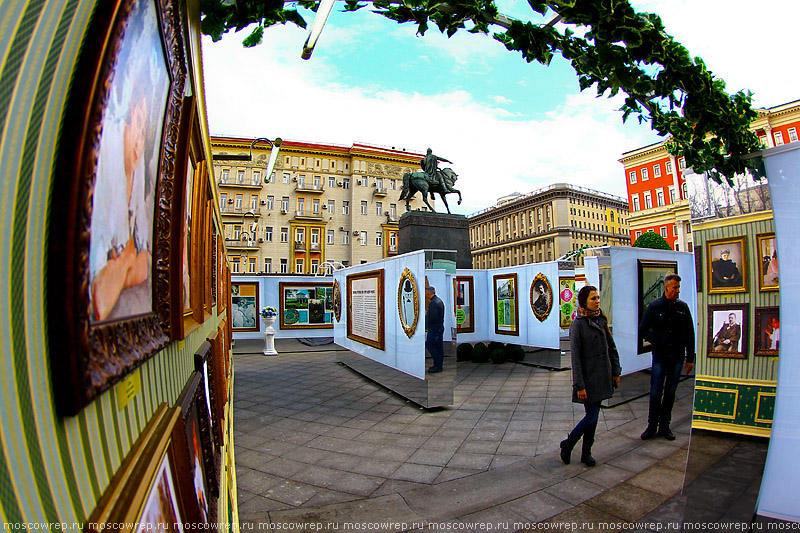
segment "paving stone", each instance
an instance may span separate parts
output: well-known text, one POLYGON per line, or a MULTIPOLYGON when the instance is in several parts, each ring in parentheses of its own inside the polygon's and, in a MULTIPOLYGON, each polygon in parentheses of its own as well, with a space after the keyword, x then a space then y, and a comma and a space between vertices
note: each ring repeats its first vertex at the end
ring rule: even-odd
POLYGON ((391 476, 391 478, 419 483, 432 483, 442 471, 442 467, 436 466, 405 463, 400 466, 391 476))
POLYGON ((654 466, 638 474, 627 481, 630 484, 662 495, 667 497, 671 497, 682 490, 684 481, 684 474, 679 471, 658 466, 654 466))
POLYGON ((623 482, 633 476, 633 473, 607 464, 601 464, 595 467, 587 469, 584 473, 580 474, 581 478, 601 486, 608 488, 613 487, 623 482))
POLYGON ((402 531, 415 523, 424 523, 422 517, 417 516, 413 512, 398 495, 370 499, 369 506, 359 501, 355 501, 325 506, 313 509, 301 509, 289 511, 281 511, 270 513, 270 517, 273 523, 283 525, 282 529, 310 530, 312 523, 315 527, 320 524, 321 529, 337 530, 344 530, 343 524, 347 523, 349 528, 355 530, 376 530, 374 525, 383 524, 392 524, 400 527, 385 527, 378 529, 387 533, 402 531), (309 526, 304 529, 303 525, 309 526))
POLYGON ((634 522, 654 510, 665 501, 667 497, 626 483, 622 483, 587 501, 586 504, 627 522, 634 522))
POLYGON ((348 472, 346 472, 327 487, 328 489, 363 496, 370 496, 373 492, 379 488, 385 479, 377 477, 348 472))
POLYGON ((630 451, 608 461, 607 464, 630 471, 634 473, 640 473, 659 462, 657 457, 642 454, 635 451, 630 451))
POLYGON ((544 489, 545 492, 554 496, 573 505, 578 505, 605 491, 605 487, 596 484, 576 476, 577 477, 571 477, 544 489))

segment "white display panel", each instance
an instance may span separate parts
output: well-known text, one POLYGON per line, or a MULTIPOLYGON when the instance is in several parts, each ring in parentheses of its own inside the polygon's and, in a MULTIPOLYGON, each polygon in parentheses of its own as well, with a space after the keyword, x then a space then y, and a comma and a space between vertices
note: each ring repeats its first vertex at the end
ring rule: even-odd
POLYGON ((488 274, 486 270, 466 269, 457 269, 456 277, 472 277, 473 289, 472 316, 474 320, 474 331, 467 333, 458 333, 458 343, 465 343, 480 342, 488 339, 487 335, 490 327, 491 309, 492 301, 487 299, 488 291, 488 285, 487 278, 488 274))
MULTIPOLYGON (((800 361, 793 348, 800 345, 800 323, 784 319, 781 323, 781 336, 776 399, 769 447, 756 511, 761 516, 794 522, 800 521, 800 463, 797 459, 797 451, 800 446, 800 422, 796 413, 800 395, 800 361)), ((800 243, 795 236, 800 223, 800 212, 797 208, 797 200, 800 196, 800 147, 796 143, 765 150, 764 157, 772 202, 777 241, 779 271, 785 273, 780 278, 780 316, 793 317, 795 296, 800 297, 800 279, 785 274, 792 271, 800 262, 800 243)))
POLYGON ((525 321, 524 341, 520 341, 520 344, 543 348, 560 349, 559 316, 557 287, 558 267, 558 262, 548 262, 525 265, 527 284, 521 287, 520 300, 520 305, 525 321), (536 316, 532 308, 531 297, 531 287, 538 274, 543 274, 550 286, 552 295, 550 311, 544 321, 540 321, 536 316))

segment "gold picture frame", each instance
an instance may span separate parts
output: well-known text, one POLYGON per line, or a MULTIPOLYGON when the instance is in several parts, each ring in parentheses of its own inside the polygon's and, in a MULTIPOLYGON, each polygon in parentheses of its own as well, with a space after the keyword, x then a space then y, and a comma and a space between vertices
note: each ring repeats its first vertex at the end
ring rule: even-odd
POLYGON ((758 283, 760 291, 778 291, 780 287, 779 282, 779 274, 777 254, 777 241, 775 232, 757 235, 758 269, 758 283))
POLYGON ((548 279, 544 274, 540 272, 535 277, 530 288, 530 305, 535 317, 541 322, 547 319, 552 309, 553 303, 553 294, 552 287, 548 279))
POLYGON ((403 331, 409 339, 413 336, 416 330, 419 319, 420 311, 420 303, 418 287, 413 274, 408 268, 404 268, 399 280, 397 298, 398 314, 403 331))
POLYGON ((347 338, 381 350, 385 350, 385 320, 383 303, 384 299, 384 269, 347 275, 347 338), (355 317, 359 317, 356 324, 355 317))
POLYGON ((494 321, 496 334, 504 335, 519 336, 519 303, 518 292, 519 292, 518 277, 516 273, 500 274, 493 276, 494 306, 494 321))
POLYGON ((747 254, 746 236, 711 240, 706 242, 706 251, 708 290, 708 294, 746 292, 748 287, 748 274, 749 268, 747 254))

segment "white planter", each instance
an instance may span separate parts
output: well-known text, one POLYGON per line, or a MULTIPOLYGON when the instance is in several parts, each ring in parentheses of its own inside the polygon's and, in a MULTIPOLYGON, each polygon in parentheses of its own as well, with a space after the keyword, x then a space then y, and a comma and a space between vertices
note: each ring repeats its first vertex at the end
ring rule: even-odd
POLYGON ((271 317, 262 317, 262 320, 266 326, 265 331, 265 345, 263 353, 266 356, 278 355, 278 353, 275 349, 274 342, 274 336, 276 332, 272 325, 275 322, 276 318, 275 316, 271 317))

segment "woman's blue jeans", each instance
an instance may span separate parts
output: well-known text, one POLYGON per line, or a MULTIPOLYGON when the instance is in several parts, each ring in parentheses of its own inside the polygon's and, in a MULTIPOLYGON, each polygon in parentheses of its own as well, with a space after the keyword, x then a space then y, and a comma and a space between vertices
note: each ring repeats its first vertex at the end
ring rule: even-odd
POLYGON ((584 404, 585 410, 585 415, 572 431, 569 435, 569 439, 574 443, 584 435, 584 441, 593 441, 596 428, 598 422, 599 414, 602 402, 598 401, 584 404))

